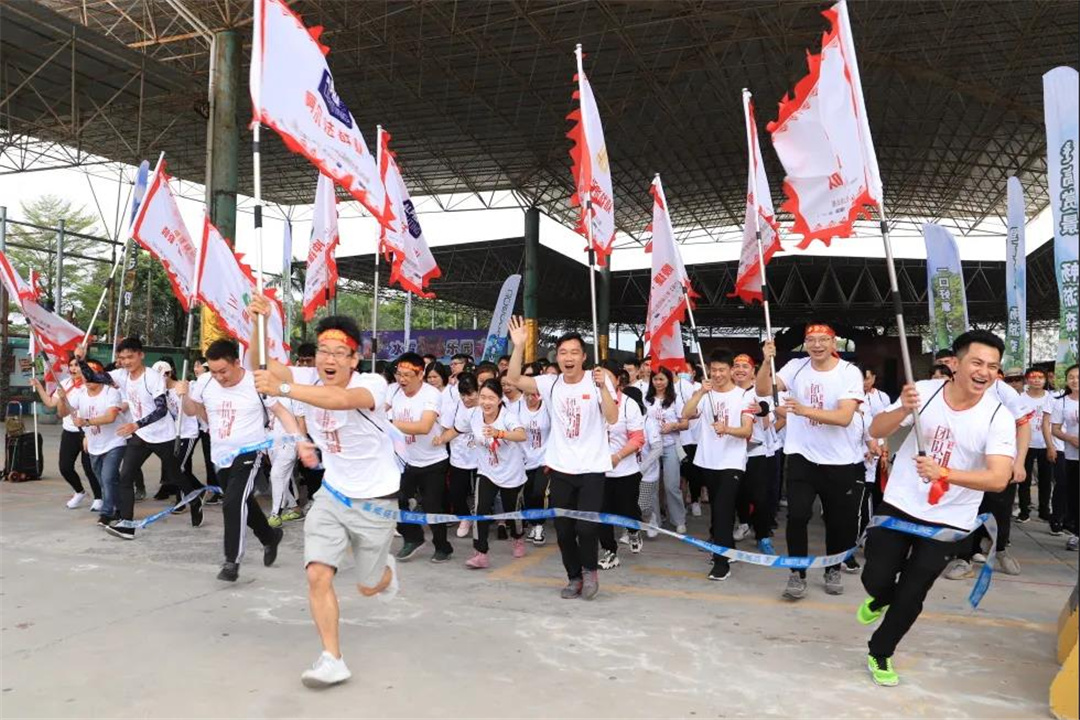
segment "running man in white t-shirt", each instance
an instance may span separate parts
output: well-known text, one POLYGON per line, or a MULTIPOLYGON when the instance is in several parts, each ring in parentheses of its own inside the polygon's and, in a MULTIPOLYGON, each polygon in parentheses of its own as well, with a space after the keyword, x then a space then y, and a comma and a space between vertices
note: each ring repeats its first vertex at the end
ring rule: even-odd
MULTIPOLYGON (((613 468, 608 439, 608 425, 618 421, 618 409, 614 399, 614 387, 603 369, 595 366, 589 378, 584 368, 586 357, 585 343, 578 333, 566 333, 556 341, 556 358, 561 374, 530 377, 522 374, 524 348, 529 338, 523 318, 513 317, 508 326, 514 347, 507 377, 524 392, 539 394, 548 407, 551 429, 545 453, 545 462, 550 470, 550 506, 588 512, 600 512, 603 506, 605 474, 613 468)), ((563 599, 583 598, 590 601, 598 593, 598 526, 594 523, 558 517, 555 521, 556 532, 568 583, 560 593, 563 599)))
MULTIPOLYGON (((339 635, 339 606, 333 583, 336 572, 351 554, 358 591, 367 598, 391 589, 394 578, 393 562, 389 552, 395 529, 394 521, 381 514, 362 512, 359 504, 367 501, 379 513, 390 514, 398 509, 399 471, 385 409, 388 385, 380 374, 357 372, 361 335, 355 321, 345 316, 328 316, 319 322, 315 330, 318 341, 315 368, 290 368, 267 358, 268 370, 255 372, 257 389, 269 396, 290 397, 305 415, 308 431, 322 455, 325 472, 321 487, 308 510, 304 522, 306 568, 310 610, 324 649, 314 664, 300 676, 306 687, 320 688, 338 684, 352 676, 341 654, 339 635)), ((254 314, 268 315, 270 304, 259 295, 248 308, 254 314)), ((305 452, 311 444, 300 443, 301 452, 305 452)))
MULTIPOLYGON (((809 357, 789 361, 777 373, 776 383, 779 390, 789 392, 784 404, 787 414, 786 435, 788 516, 786 533, 789 556, 809 555, 808 527, 816 497, 820 497, 825 517, 827 555, 839 554, 855 546, 858 528, 858 509, 864 472, 864 445, 860 437, 853 437, 849 428, 864 397, 862 373, 853 365, 840 359, 836 351, 835 331, 827 324, 817 323, 805 326, 804 345, 809 357)), ((770 359, 775 357, 775 344, 768 340, 764 346, 764 360, 755 381, 758 395, 770 395, 772 386, 770 359)), ((806 570, 793 570, 783 595, 790 599, 802 599, 807 593, 806 570)), ((829 594, 842 594, 843 586, 840 565, 825 569, 825 591, 829 594)))
MULTIPOLYGON (((270 566, 275 560, 283 532, 280 528, 272 528, 253 494, 255 479, 266 458, 270 436, 271 414, 281 423, 295 442, 303 439, 294 416, 272 397, 264 399, 256 392, 253 373, 243 367, 238 344, 230 340, 216 340, 206 349, 210 377, 193 383, 177 382, 173 389, 183 400, 184 414, 206 420, 211 437, 211 453, 218 479, 225 492, 223 503, 224 529, 224 563, 217 577, 223 581, 234 582, 238 579, 239 565, 245 550, 246 528, 250 527, 264 547, 263 565, 270 566)), ((314 453, 308 453, 308 464, 315 465, 314 453)))
MULTIPOLYGON (((734 548, 733 528, 736 515, 736 501, 747 467, 747 444, 753 433, 755 393, 737 386, 732 379, 733 354, 725 350, 714 350, 709 357, 709 377, 691 397, 683 410, 684 419, 699 416, 697 447, 693 462, 700 471, 709 495, 711 515, 711 542, 729 548, 734 548)), ((721 555, 713 554, 713 566, 707 578, 714 581, 725 581, 730 575, 729 559, 721 555)))
MULTIPOLYGON (((988 391, 994 382, 1005 346, 999 337, 976 329, 956 338, 957 369, 953 380, 929 380, 906 386, 899 400, 874 418, 870 431, 875 438, 887 438, 903 426, 913 425, 913 414, 918 413, 926 456, 918 456, 916 438, 910 433, 896 454, 879 514, 921 524, 969 531, 974 528, 984 492, 1001 491, 1011 480, 1016 444, 1013 415, 988 391)), ((865 549, 866 563, 861 579, 870 597, 858 608, 858 621, 867 626, 881 619, 881 624, 869 641, 868 667, 876 684, 892 686, 900 682, 891 661, 896 647, 918 618, 929 590, 962 543, 948 543, 883 528, 870 529, 865 549)))

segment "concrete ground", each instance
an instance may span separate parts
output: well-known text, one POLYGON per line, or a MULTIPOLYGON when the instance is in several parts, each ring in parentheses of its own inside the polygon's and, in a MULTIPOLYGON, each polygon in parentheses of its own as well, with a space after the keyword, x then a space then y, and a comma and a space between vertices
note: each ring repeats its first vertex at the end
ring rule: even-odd
MULTIPOLYGON (((797 605, 780 600, 785 572, 737 564, 727 583, 709 583, 707 557, 691 547, 666 539, 649 542, 639 557, 624 553, 622 567, 601 574, 601 593, 594 603, 558 599, 563 577, 555 540, 513 562, 508 543, 493 541, 493 570, 471 573, 462 567, 470 546, 456 537, 454 562, 436 567, 423 555, 401 567, 402 591, 391 603, 359 597, 346 572, 340 579, 343 650, 354 676, 347 684, 322 692, 302 687, 298 674, 314 660, 320 647, 308 613, 302 562, 302 523, 290 523, 277 565, 264 569, 257 543, 235 586, 215 580, 221 554, 221 509, 208 508, 203 528, 191 529, 186 515, 157 524, 130 543, 111 538, 95 527, 92 513, 63 507, 70 491, 55 471, 57 431, 48 427, 47 480, 0 487, 0 714, 4 717, 867 717, 1048 717, 1048 687, 1058 668, 1054 658, 1056 618, 1077 578, 1077 557, 1038 520, 1016 528, 1012 551, 1024 566, 1021 577, 996 576, 978 612, 965 604, 970 582, 938 581, 922 616, 895 658, 903 683, 897 688, 876 688, 864 668, 868 631, 853 620, 863 594, 857 577, 845 575, 846 595, 825 596, 819 571, 812 574, 811 595, 797 605)), ((164 506, 149 500, 136 508, 143 516, 164 506)), ((821 527, 815 522, 811 548, 822 548, 821 527)), ((150 493, 157 489, 157 470, 147 465, 150 493)), ((691 532, 703 536, 708 524, 692 518, 691 532)))

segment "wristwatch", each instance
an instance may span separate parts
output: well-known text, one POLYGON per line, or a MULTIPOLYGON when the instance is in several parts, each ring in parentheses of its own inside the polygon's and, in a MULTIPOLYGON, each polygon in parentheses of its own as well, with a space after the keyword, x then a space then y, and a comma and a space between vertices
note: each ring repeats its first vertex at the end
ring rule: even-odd
POLYGON ((291 385, 288 383, 281 383, 279 387, 279 394, 282 396, 288 396, 291 391, 291 385))

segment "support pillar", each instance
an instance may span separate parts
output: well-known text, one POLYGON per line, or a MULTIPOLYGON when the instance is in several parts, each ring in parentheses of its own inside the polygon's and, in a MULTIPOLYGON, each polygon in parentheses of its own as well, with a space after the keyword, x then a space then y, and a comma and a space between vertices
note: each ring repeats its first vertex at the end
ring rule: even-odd
MULTIPOLYGON (((235 31, 227 30, 215 34, 212 47, 211 74, 209 81, 209 101, 210 113, 207 130, 207 205, 211 220, 228 242, 234 243, 236 232, 236 216, 240 135, 237 120, 237 100, 241 95, 241 40, 235 31)), ((200 345, 203 350, 215 340, 228 337, 209 308, 200 307, 201 331, 200 345)))
POLYGON ((65 234, 65 221, 62 217, 58 223, 59 227, 57 238, 56 257, 55 286, 53 302, 53 310, 57 315, 62 317, 61 306, 63 286, 63 272, 64 256, 65 234))
POLYGON ((528 336, 524 352, 525 362, 531 363, 537 360, 539 300, 539 210, 534 207, 528 209, 525 214, 524 238, 525 242, 525 259, 523 309, 528 336))
POLYGON ((599 333, 598 341, 600 353, 599 363, 608 360, 608 355, 610 332, 610 300, 611 278, 610 257, 607 264, 603 267, 598 269, 597 296, 597 310, 599 333))

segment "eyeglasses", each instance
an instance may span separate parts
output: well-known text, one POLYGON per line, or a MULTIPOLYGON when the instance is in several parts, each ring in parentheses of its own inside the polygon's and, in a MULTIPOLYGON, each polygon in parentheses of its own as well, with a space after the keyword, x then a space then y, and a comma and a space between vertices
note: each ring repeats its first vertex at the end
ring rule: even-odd
POLYGON ((316 355, 326 357, 330 357, 339 362, 343 361, 351 357, 354 353, 353 351, 346 349, 329 350, 329 349, 319 347, 316 352, 316 355))

